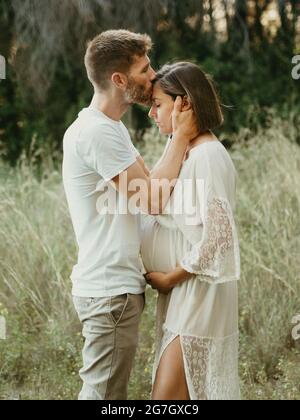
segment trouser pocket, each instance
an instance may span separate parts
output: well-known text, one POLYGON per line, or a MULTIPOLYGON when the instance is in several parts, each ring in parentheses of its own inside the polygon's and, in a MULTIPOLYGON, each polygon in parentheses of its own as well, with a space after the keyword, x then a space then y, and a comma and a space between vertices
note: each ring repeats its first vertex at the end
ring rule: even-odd
POLYGON ((124 294, 110 297, 110 309, 109 313, 114 324, 117 325, 121 321, 128 304, 129 298, 129 294, 128 293, 124 294))
POLYGON ((111 297, 99 298, 74 298, 74 303, 79 316, 83 324, 83 334, 85 341, 83 352, 83 366, 80 372, 80 376, 83 382, 83 386, 78 399, 119 400, 127 399, 127 390, 130 373, 131 372, 138 342, 138 329, 140 318, 144 304, 144 298, 142 294, 138 295, 128 294, 119 295, 111 297))

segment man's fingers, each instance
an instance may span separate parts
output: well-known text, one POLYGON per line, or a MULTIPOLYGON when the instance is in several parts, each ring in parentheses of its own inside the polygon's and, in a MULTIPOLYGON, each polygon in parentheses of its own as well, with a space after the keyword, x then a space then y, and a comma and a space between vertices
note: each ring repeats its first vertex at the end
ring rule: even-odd
POLYGON ((182 98, 179 96, 177 96, 174 104, 174 112, 176 113, 181 112, 182 106, 182 98))

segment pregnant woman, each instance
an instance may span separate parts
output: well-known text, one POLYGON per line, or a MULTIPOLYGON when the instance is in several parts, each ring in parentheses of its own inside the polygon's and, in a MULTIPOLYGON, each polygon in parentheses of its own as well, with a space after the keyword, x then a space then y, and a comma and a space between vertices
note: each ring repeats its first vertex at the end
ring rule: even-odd
POLYGON ((157 305, 156 328, 156 351, 153 373, 152 400, 235 400, 240 398, 238 374, 238 295, 237 284, 240 274, 239 244, 233 215, 235 206, 236 173, 232 160, 223 145, 214 135, 211 130, 222 124, 223 120, 220 103, 212 82, 198 66, 187 61, 165 66, 158 72, 154 87, 152 105, 149 115, 156 121, 161 133, 169 135, 165 154, 172 139, 172 113, 176 96, 182 97, 183 109, 193 108, 200 134, 189 144, 180 174, 170 199, 162 214, 156 216, 146 215, 143 220, 142 258, 147 273, 146 278, 150 285, 159 291, 157 305))

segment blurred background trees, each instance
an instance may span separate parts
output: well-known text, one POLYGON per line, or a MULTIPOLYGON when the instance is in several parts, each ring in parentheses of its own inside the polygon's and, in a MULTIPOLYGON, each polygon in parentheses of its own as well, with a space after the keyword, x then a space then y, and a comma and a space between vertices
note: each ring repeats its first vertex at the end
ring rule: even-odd
MULTIPOLYGON (((228 138, 242 128, 254 130, 259 126, 267 125, 271 115, 277 114, 296 123, 300 107, 300 84, 291 77, 293 55, 300 53, 300 0, 147 0, 143 1, 135 0, 0 0, 0 53, 8 60, 7 79, 0 84, 0 154, 12 164, 16 162, 22 152, 28 154, 42 146, 50 153, 60 152, 64 131, 76 116, 80 109, 88 104, 92 95, 91 87, 86 79, 83 58, 87 40, 103 30, 114 28, 122 28, 150 34, 155 44, 151 57, 155 69, 166 62, 182 59, 195 61, 214 77, 220 90, 223 103, 231 106, 226 112, 226 120, 221 136, 228 138)), ((141 141, 144 133, 150 123, 143 108, 135 106, 131 112, 130 121, 136 140, 141 141)))
MULTIPOLYGON (((156 69, 167 61, 187 59, 198 63, 215 78, 226 108, 226 123, 218 134, 229 143, 236 142, 229 152, 238 171, 237 221, 241 246, 242 270, 240 293, 240 374, 243 399, 300 399, 300 342, 292 339, 292 321, 299 310, 300 282, 299 272, 300 220, 300 135, 300 70, 298 57, 292 65, 292 57, 300 54, 300 35, 299 0, 19 0, 0 0, 0 52, 7 60, 7 79, 0 82, 0 316, 6 317, 9 336, 0 346, 0 399, 65 399, 75 399, 81 386, 77 373, 81 365, 80 350, 82 346, 80 329, 71 299, 69 274, 76 260, 76 245, 61 179, 62 138, 65 130, 81 108, 88 105, 92 95, 92 89, 86 77, 83 63, 86 41, 104 29, 121 27, 150 34, 156 44, 150 57, 156 69), (299 80, 292 80, 293 66, 299 80)), ((140 342, 129 390, 129 399, 149 399, 151 390, 151 369, 154 354, 156 293, 147 288, 147 302, 140 329, 140 342)), ((135 106, 126 118, 132 129, 137 145, 149 167, 158 160, 166 140, 154 135, 156 130, 145 133, 149 125, 146 109, 135 106)))

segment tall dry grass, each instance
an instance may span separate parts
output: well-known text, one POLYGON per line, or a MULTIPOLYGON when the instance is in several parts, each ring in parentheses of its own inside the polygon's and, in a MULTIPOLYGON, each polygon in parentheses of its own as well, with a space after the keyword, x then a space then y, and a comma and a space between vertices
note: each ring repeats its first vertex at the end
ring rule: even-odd
MULTIPOLYGON (((76 248, 61 181, 60 168, 56 169, 49 160, 37 177, 31 164, 22 160, 17 168, 11 169, 2 164, 0 171, 0 314, 5 315, 8 326, 8 339, 0 342, 0 398, 11 398, 19 394, 26 399, 75 399, 80 386, 77 372, 81 364, 80 355, 82 343, 79 326, 70 298, 71 286, 69 276, 76 257, 76 248)), ((300 355, 299 344, 291 338, 293 316, 300 313, 300 277, 299 273, 300 221, 300 149, 295 140, 297 133, 296 126, 274 119, 270 128, 254 135, 245 130, 240 133, 233 148, 230 152, 239 173, 237 219, 241 244, 242 276, 240 283, 240 327, 241 333, 240 370, 243 398, 248 399, 300 399, 300 355)), ((144 313, 140 331, 140 345, 130 385, 130 399, 149 399, 154 327, 155 293, 149 288, 147 294, 148 303, 144 313)), ((150 167, 158 159, 163 147, 163 140, 151 131, 140 149, 150 167)))

